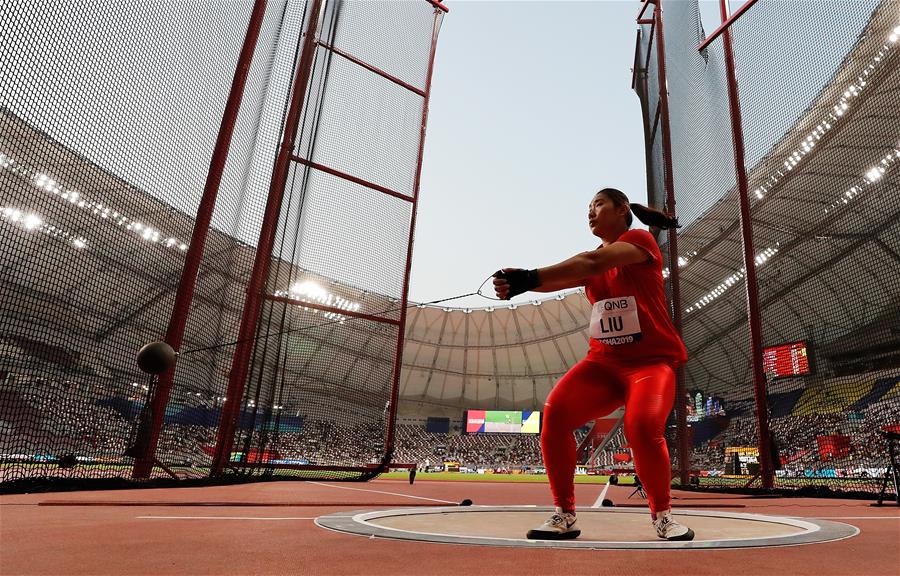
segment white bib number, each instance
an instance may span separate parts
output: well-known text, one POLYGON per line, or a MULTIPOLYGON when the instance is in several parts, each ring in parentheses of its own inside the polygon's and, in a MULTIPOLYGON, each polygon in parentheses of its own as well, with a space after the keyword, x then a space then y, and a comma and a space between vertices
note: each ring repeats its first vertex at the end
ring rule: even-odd
POLYGON ((607 345, 619 345, 640 341, 641 333, 636 302, 634 296, 626 296, 598 301, 593 305, 590 324, 590 336, 607 345))

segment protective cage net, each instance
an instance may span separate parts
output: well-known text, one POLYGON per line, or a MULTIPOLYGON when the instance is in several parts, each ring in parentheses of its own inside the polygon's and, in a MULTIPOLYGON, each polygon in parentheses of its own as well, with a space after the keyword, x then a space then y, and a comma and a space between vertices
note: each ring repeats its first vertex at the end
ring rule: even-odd
POLYGON ((315 57, 295 155, 276 232, 275 247, 258 334, 278 334, 255 342, 249 377, 240 409, 247 415, 237 428, 231 466, 241 473, 346 479, 370 477, 390 457, 391 404, 400 334, 398 324, 405 301, 407 258, 416 189, 429 59, 441 12, 425 1, 384 3, 374 14, 369 3, 330 3, 325 6, 320 42, 315 57), (345 54, 386 73, 374 73, 345 54))
MULTIPOLYGON (((900 3, 896 0, 797 2, 759 0, 731 26, 748 183, 766 394, 766 417, 777 489, 812 487, 825 491, 878 493, 889 468, 883 431, 900 429, 900 249, 898 175, 900 168, 900 41, 900 3)), ((672 140, 672 171, 680 228, 676 255, 665 249, 668 266, 678 264, 684 339, 691 357, 685 369, 685 396, 680 402, 687 415, 687 430, 679 431, 673 414, 669 427, 670 449, 678 483, 678 444, 688 446, 691 483, 713 487, 760 486, 760 427, 751 361, 747 295, 723 36, 699 52, 697 46, 721 21, 702 22, 697 2, 661 1, 672 140)), ((656 29, 642 24, 636 56, 636 89, 645 110, 651 201, 662 207, 665 196, 659 130, 652 131, 660 87, 654 70, 656 29)))
MULTIPOLYGON (((144 344, 165 336, 229 92, 254 5, 251 1, 177 4, 124 2, 95 4, 21 1, 0 6, 0 243, 0 459, 0 487, 50 479, 129 478, 136 460, 126 454, 141 439, 155 382, 136 368, 135 353, 144 344)), ((304 97, 294 155, 399 193, 404 199, 292 162, 272 252, 260 319, 225 470, 245 474, 257 463, 270 475, 278 463, 358 466, 384 459, 402 293, 416 174, 429 58, 441 15, 425 0, 414 2, 323 2, 312 72, 304 97), (387 318, 393 323, 363 320, 337 313, 342 310, 387 318), (372 67, 416 88, 413 92, 371 71, 372 67), (322 311, 302 306, 304 299, 336 310, 322 311)), ((209 478, 229 383, 236 340, 289 99, 313 2, 269 2, 263 15, 187 319, 182 351, 204 350, 180 356, 161 424, 151 477, 209 478)))

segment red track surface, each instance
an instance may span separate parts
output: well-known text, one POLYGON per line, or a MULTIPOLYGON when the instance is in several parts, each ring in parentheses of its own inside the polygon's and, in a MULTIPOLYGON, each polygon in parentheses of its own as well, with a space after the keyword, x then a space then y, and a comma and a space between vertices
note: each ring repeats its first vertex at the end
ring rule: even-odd
MULTIPOLYGON (((5 496, 0 499, 0 574, 391 574, 478 574, 486 576, 542 574, 659 574, 664 576, 714 574, 745 575, 780 574, 897 576, 900 572, 900 512, 895 505, 876 509, 861 501, 810 499, 777 499, 676 492, 675 506, 744 512, 829 519, 858 526, 862 532, 856 537, 832 543, 763 549, 647 551, 601 551, 504 548, 433 544, 373 539, 330 532, 313 525, 314 517, 342 510, 397 507, 430 503, 422 498, 457 502, 467 497, 482 505, 534 504, 551 505, 547 484, 420 481, 412 486, 403 481, 381 480, 363 484, 283 482, 221 487, 79 492, 5 496)), ((582 506, 591 506, 603 487, 599 485, 577 485, 577 497, 582 506)), ((607 496, 618 504, 634 504, 629 487, 612 486, 607 496)))

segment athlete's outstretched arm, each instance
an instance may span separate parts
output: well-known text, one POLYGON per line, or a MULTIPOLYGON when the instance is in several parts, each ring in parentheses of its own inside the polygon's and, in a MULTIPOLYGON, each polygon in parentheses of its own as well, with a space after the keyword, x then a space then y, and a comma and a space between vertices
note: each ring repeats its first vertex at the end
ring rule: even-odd
MULTIPOLYGON (((530 290, 538 292, 551 292, 584 285, 588 277, 604 273, 611 268, 644 262, 651 258, 650 254, 645 250, 627 242, 614 242, 609 245, 598 249, 578 254, 557 264, 537 269, 537 275, 540 281, 540 285, 530 290)), ((500 277, 493 280, 494 287, 498 298, 507 299, 510 287, 508 280, 504 277, 500 277)), ((515 270, 504 268, 504 272, 515 270)))
POLYGON ((587 278, 604 273, 611 268, 644 262, 651 257, 645 250, 627 242, 614 242, 608 246, 579 254, 557 264, 538 269, 538 274, 543 284, 535 290, 541 292, 550 292, 584 285, 587 278))

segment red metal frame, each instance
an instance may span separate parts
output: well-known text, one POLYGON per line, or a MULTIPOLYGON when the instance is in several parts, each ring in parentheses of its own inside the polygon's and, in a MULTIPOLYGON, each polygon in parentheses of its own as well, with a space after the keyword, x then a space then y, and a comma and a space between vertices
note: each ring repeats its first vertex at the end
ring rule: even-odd
MULTIPOLYGON (((638 88, 637 82, 633 81, 633 88, 640 96, 642 103, 642 121, 646 135, 650 135, 645 144, 645 162, 646 174, 652 174, 652 149, 650 145, 654 139, 660 115, 658 106, 653 115, 653 119, 651 124, 649 103, 647 97, 649 93, 648 80, 648 65, 644 66, 640 78, 640 88, 638 88)), ((659 196, 655 183, 648 177, 648 188, 647 192, 649 205, 654 208, 659 208, 658 202, 659 196)), ((642 31, 638 29, 638 43, 635 50, 635 67, 640 65, 639 43, 642 31)), ((652 35, 647 46, 649 52, 652 42, 652 35)), ((667 297, 667 306, 671 304, 667 297)))
POLYGON ((655 18, 645 19, 644 14, 649 6, 657 4, 655 0, 644 0, 641 8, 636 18, 638 24, 649 24, 653 22, 655 18))
MULTIPOLYGON (((734 152, 740 210, 740 223, 741 227, 746 286, 747 308, 751 341, 751 362, 754 385, 757 415, 758 444, 763 488, 772 488, 774 484, 774 473, 770 450, 766 382, 764 371, 761 326, 752 231, 752 222, 749 204, 749 190, 745 165, 745 155, 739 94, 737 84, 732 42, 730 30, 726 25, 734 21, 739 14, 729 19, 726 0, 720 0, 720 8, 723 24, 721 28, 724 48, 734 152)), ((742 7, 742 11, 754 2, 749 1, 742 7)))
POLYGON ((291 159, 296 162, 312 168, 338 177, 355 183, 378 191, 399 199, 413 202, 413 198, 410 196, 367 181, 337 170, 308 160, 296 155, 292 155, 291 159))
POLYGON ((438 27, 440 15, 436 9, 434 16, 431 49, 429 60, 422 114, 419 146, 416 173, 413 190, 413 207, 409 230, 407 255, 405 273, 402 291, 397 347, 395 355, 392 386, 387 427, 387 435, 385 441, 385 457, 392 457, 394 446, 395 426, 399 393, 399 384, 403 350, 405 338, 405 330, 408 302, 408 293, 411 269, 415 228, 417 212, 417 204, 420 187, 429 102, 438 33, 438 27))
MULTIPOLYGON (((186 324, 193 299, 197 277, 201 264, 208 232, 215 204, 253 56, 257 43, 267 4, 267 0, 256 0, 253 7, 217 138, 210 163, 203 193, 198 208, 193 229, 166 334, 165 341, 177 351, 181 349, 186 324)), ((160 375, 151 401, 151 419, 147 436, 142 442, 141 453, 136 457, 132 471, 132 478, 148 478, 156 461, 155 456, 165 411, 173 387, 175 367, 160 375)))
POLYGON ((655 36, 655 19, 650 24, 649 36, 647 48, 647 56, 645 60, 644 65, 645 70, 649 70, 650 59, 652 52, 653 47, 653 43, 655 36))
MULTIPOLYGON (((657 36, 656 40, 658 66, 659 104, 665 176, 666 206, 669 213, 676 214, 671 145, 671 139, 666 72, 665 47, 661 0, 654 0, 655 7, 653 18, 657 36)), ((676 386, 675 403, 677 427, 680 483, 685 485, 689 483, 690 470, 687 440, 687 427, 686 412, 683 400, 685 396, 684 367, 679 367, 676 371, 676 386)), ((678 260, 677 230, 673 228, 668 230, 668 239, 670 270, 669 280, 672 287, 672 297, 671 301, 674 327, 680 336, 682 329, 682 314, 678 260)), ((651 0, 647 0, 642 8, 639 19, 646 7, 651 0)))
POLYGON ((397 84, 421 96, 425 97, 425 92, 378 68, 361 60, 354 56, 342 50, 319 40, 318 45, 341 56, 350 61, 397 84))
MULTIPOLYGON (((418 193, 420 182, 428 104, 440 12, 448 10, 439 3, 427 0, 435 6, 435 13, 430 57, 425 90, 421 90, 324 42, 314 40, 315 34, 314 21, 310 21, 303 47, 288 117, 285 124, 285 134, 274 171, 254 267, 243 312, 238 347, 235 351, 225 404, 223 408, 211 474, 219 474, 225 466, 234 467, 235 463, 229 462, 240 399, 247 376, 254 332, 258 321, 262 300, 277 301, 398 326, 398 345, 394 362, 394 369, 386 443, 385 456, 392 454, 397 399, 404 333, 418 193), (287 166, 290 161, 315 169, 412 203, 412 212, 399 320, 353 312, 290 298, 264 294, 264 282, 268 272, 268 257, 274 237, 275 225, 287 179, 287 166), (424 101, 417 169, 412 197, 303 158, 292 153, 299 112, 304 104, 302 94, 309 79, 313 52, 317 44, 423 97, 424 101), (291 130, 290 145, 286 145, 288 130, 291 130)), ((324 466, 318 467, 303 466, 296 469, 372 472, 373 466, 359 467, 324 466)), ((313 14, 319 14, 321 0, 316 0, 313 14)))
MULTIPOLYGON (((757 2, 757 0, 747 0, 745 4, 730 17, 724 17, 721 25, 702 42, 698 46, 698 51, 702 51, 720 35, 730 28, 730 26, 757 2)), ((723 8, 720 5, 720 10, 724 10, 723 14, 727 13, 727 7, 723 8)))
POLYGON ((449 12, 449 9, 437 0, 425 0, 429 3, 436 8, 444 12, 445 13, 449 12))
POLYGON ((210 473, 211 477, 220 474, 229 461, 229 457, 233 444, 233 436, 253 347, 253 338, 261 311, 261 296, 267 279, 279 214, 288 177, 288 170, 294 148, 307 85, 310 79, 319 21, 322 10, 323 0, 313 0, 301 54, 298 64, 282 139, 271 177, 269 194, 261 227, 254 264, 243 308, 238 341, 233 357, 226 397, 219 423, 216 447, 210 473))
POLYGON ((636 39, 635 52, 633 64, 631 86, 632 90, 636 90, 636 80, 640 65, 639 54, 641 34, 641 29, 636 30, 636 39))

